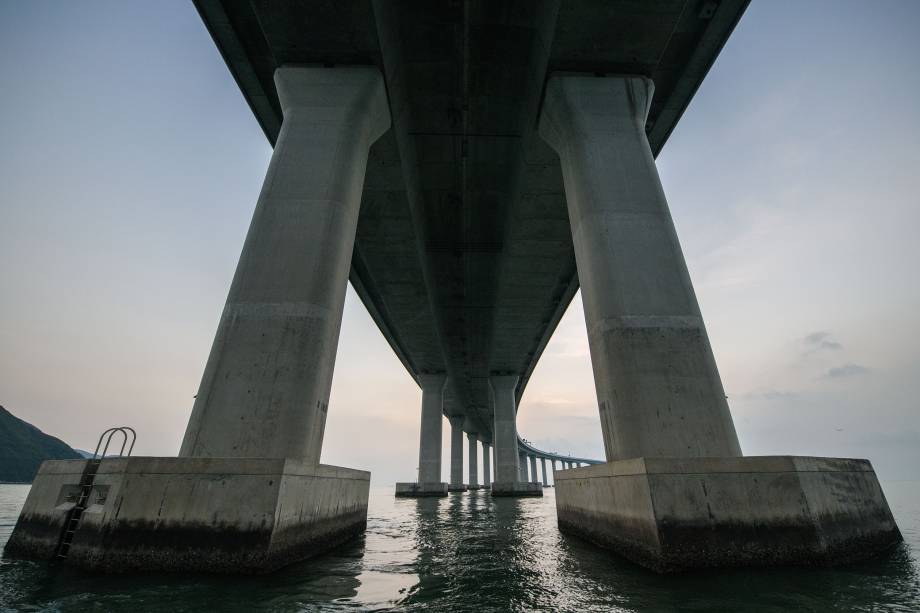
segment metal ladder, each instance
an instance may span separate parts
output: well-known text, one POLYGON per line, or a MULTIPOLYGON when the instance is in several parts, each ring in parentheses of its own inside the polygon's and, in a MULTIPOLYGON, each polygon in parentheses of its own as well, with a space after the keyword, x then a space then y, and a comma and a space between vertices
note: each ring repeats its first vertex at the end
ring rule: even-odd
POLYGON ((55 556, 59 559, 67 558, 72 541, 81 521, 83 513, 87 507, 89 499, 97 473, 102 461, 105 457, 113 436, 119 432, 123 435, 123 442, 117 457, 130 457, 136 438, 136 433, 131 427, 111 427, 101 434, 92 458, 88 460, 81 477, 79 485, 80 490, 75 505, 69 510, 64 523, 64 529, 61 535, 55 556), (126 455, 125 448, 129 439, 129 432, 132 439, 126 455), (104 447, 102 444, 104 437, 105 441, 104 447))

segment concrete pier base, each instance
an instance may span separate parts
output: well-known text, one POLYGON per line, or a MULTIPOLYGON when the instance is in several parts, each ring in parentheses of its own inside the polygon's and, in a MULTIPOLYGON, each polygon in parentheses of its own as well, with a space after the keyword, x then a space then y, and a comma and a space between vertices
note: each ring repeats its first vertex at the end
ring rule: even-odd
POLYGON ((448 493, 448 484, 445 482, 432 482, 428 483, 408 482, 397 482, 395 492, 396 497, 445 497, 448 493))
POLYGON ((493 482, 491 486, 491 495, 498 497, 531 496, 543 497, 543 487, 539 483, 515 481, 517 482, 493 482))
POLYGON ((813 565, 839 564, 879 554, 902 540, 872 466, 867 460, 784 456, 724 458, 639 458, 568 470, 556 474, 556 504, 560 530, 611 549, 630 560, 658 572, 721 566, 813 565))
POLYGON ((447 492, 465 492, 468 488, 466 484, 448 484, 447 492))
MULTIPOLYGON (((323 552, 366 529, 369 472, 282 459, 240 458, 172 458, 134 457, 102 460, 89 499, 64 562, 81 568, 113 572, 138 571, 201 571, 231 573, 262 573, 323 552)), ((12 558, 55 559, 68 513, 74 505, 86 460, 44 462, 40 469, 4 553, 12 558)))

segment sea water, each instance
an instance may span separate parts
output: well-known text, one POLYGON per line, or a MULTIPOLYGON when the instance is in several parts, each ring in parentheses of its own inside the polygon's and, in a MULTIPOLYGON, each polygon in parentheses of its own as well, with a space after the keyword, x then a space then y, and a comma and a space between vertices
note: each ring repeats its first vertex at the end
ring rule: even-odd
MULTIPOLYGON (((879 559, 836 568, 723 569, 664 576, 653 574, 579 539, 561 534, 557 529, 553 488, 546 489, 544 498, 493 498, 486 492, 457 493, 441 499, 395 499, 392 487, 371 487, 367 533, 336 550, 265 576, 223 576, 200 574, 158 574, 98 575, 50 563, 2 559, 0 563, 0 611, 376 611, 695 611, 920 611, 920 482, 883 482, 883 488, 906 542, 879 559)), ((28 485, 0 485, 0 546, 6 543, 28 491, 28 485)))

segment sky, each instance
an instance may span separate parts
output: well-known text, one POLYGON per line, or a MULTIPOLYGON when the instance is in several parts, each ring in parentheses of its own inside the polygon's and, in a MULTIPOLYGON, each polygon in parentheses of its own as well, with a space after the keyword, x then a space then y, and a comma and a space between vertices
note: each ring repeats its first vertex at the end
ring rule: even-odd
MULTIPOLYGON (((796 454, 870 458, 882 479, 916 479, 920 458, 920 47, 920 3, 913 0, 754 0, 657 160, 745 455, 796 454)), ((176 455, 272 150, 190 2, 0 0, 0 405, 77 448, 92 449, 100 432, 111 425, 132 425, 139 432, 136 455, 176 455)), ((321 461, 371 471, 378 486, 416 478, 421 394, 349 287, 321 461)), ((569 308, 532 377, 519 409, 519 432, 540 448, 602 459, 603 450, 580 293, 569 308)), ((446 419, 443 472, 447 477, 446 419)))

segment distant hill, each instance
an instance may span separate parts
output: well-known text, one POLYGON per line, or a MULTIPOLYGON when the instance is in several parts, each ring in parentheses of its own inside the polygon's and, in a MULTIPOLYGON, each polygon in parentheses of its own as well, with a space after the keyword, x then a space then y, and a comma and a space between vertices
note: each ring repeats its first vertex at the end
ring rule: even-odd
POLYGON ((49 459, 81 459, 82 455, 60 440, 46 434, 30 424, 14 416, 2 406, 0 406, 0 482, 32 482, 42 461, 49 459))

